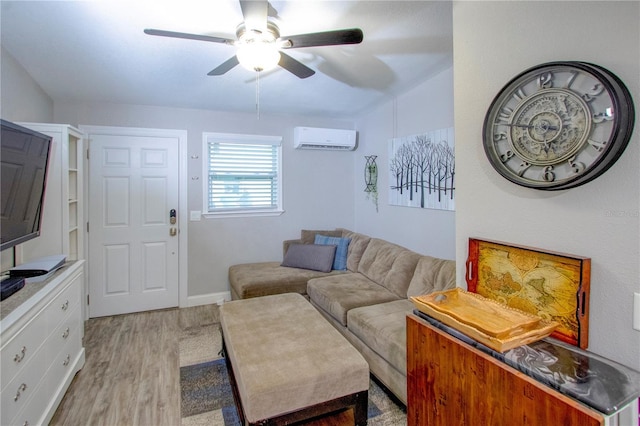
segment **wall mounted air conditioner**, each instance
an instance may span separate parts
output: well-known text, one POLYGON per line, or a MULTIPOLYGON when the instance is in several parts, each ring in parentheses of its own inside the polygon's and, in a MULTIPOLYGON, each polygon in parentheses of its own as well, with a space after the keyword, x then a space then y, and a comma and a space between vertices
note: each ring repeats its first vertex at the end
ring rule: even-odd
POLYGON ((354 150, 356 146, 356 130, 335 129, 304 127, 294 127, 294 148, 299 149, 334 150, 354 150))

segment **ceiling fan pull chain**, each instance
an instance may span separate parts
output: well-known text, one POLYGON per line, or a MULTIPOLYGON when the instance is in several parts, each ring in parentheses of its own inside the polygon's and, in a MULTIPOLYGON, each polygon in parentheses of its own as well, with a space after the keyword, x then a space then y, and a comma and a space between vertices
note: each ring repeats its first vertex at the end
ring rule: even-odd
POLYGON ((257 118, 259 121, 260 117, 259 99, 260 91, 260 72, 256 70, 256 106, 257 118))

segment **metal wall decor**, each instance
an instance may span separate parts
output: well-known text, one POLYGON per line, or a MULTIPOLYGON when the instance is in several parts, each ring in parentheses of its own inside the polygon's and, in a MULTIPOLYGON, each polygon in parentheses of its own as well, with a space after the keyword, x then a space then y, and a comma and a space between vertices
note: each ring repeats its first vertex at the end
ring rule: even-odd
POLYGON ((365 193, 367 193, 367 197, 372 199, 376 207, 376 211, 378 211, 378 190, 377 186, 378 172, 378 168, 376 162, 377 155, 372 155, 368 156, 365 156, 366 164, 365 163, 364 177, 366 186, 365 189, 365 193))
POLYGON ((401 206, 448 210, 455 210, 455 178, 454 133, 453 128, 446 128, 411 136, 391 139, 389 143, 389 204, 401 206))

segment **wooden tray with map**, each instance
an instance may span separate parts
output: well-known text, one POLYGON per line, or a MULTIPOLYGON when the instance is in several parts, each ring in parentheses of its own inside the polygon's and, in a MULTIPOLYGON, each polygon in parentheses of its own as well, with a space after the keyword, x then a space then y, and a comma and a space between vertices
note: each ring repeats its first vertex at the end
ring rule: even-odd
POLYGON ((542 321, 540 317, 520 311, 473 293, 467 292, 457 287, 456 289, 436 292, 426 295, 412 298, 420 311, 449 324, 443 318, 449 317, 454 318, 459 322, 472 326, 485 334, 497 338, 506 338, 529 331, 537 326, 542 321))
POLYGON ((558 323, 557 329, 550 336, 586 350, 588 343, 590 272, 591 262, 589 258, 500 242, 470 238, 468 259, 466 265, 466 279, 468 291, 499 302, 516 309, 538 316, 544 320, 558 323))
POLYGON ((464 334, 496 351, 503 352, 516 347, 534 342, 548 336, 557 326, 556 322, 543 320, 539 317, 507 306, 488 298, 456 288, 456 289, 437 292, 426 295, 411 297, 413 303, 419 311, 464 334))

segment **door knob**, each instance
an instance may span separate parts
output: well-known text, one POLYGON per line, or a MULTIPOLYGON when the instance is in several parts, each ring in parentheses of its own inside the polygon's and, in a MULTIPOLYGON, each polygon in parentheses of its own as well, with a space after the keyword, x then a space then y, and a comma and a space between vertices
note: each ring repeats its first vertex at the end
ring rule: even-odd
POLYGON ((170 229, 170 236, 172 236, 172 237, 177 235, 177 229, 173 227, 171 228, 170 229))

